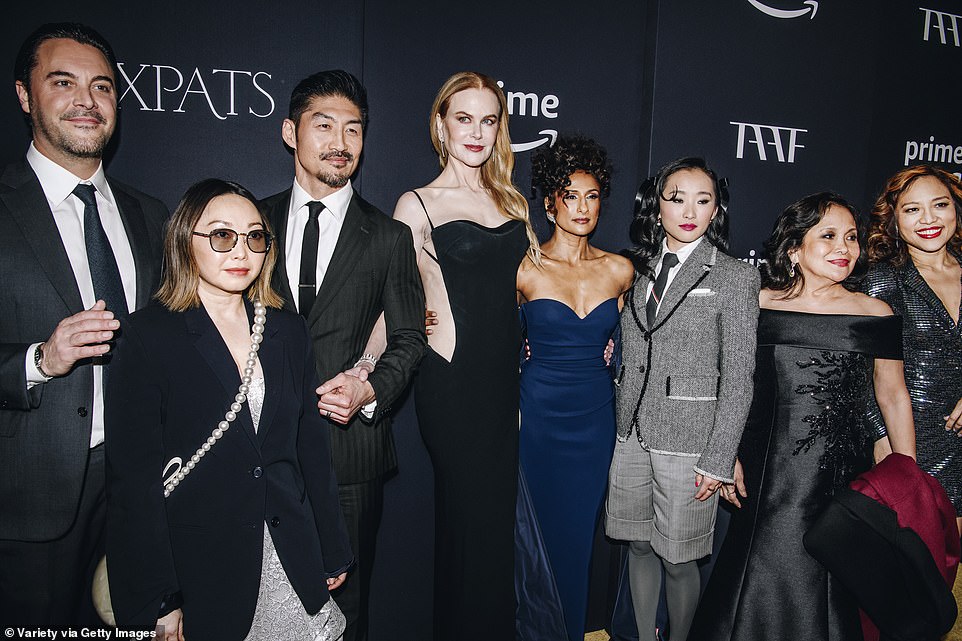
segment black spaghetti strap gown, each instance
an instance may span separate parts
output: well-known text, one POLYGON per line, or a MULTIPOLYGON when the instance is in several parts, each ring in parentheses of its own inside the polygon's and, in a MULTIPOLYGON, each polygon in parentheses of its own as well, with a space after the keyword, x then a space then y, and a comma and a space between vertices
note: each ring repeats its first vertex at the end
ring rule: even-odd
POLYGON ((434 641, 510 641, 515 638, 514 551, 514 522, 517 493, 519 414, 519 350, 521 337, 516 298, 516 272, 529 244, 523 223, 513 220, 491 229, 464 219, 434 227, 429 218, 437 261, 441 269, 456 328, 456 347, 450 363, 429 348, 421 363, 415 385, 415 398, 420 430, 434 467, 436 511, 434 621, 434 641))

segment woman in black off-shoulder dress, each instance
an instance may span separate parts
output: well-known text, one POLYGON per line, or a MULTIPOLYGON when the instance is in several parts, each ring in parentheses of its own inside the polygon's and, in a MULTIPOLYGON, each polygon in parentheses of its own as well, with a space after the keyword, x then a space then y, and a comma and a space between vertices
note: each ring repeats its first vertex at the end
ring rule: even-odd
MULTIPOLYGON (((921 165, 901 170, 889 180, 873 209, 867 252, 872 265, 862 287, 865 292, 887 302, 903 320, 903 345, 905 356, 905 379, 912 400, 919 466, 938 480, 955 506, 958 524, 962 526, 962 425, 962 333, 959 322, 962 302, 962 234, 957 217, 962 210, 962 187, 953 175, 934 167, 921 165)), ((885 434, 885 425, 878 413, 872 412, 869 419, 879 435, 885 434)))
POLYGON ((848 290, 842 283, 850 277, 860 255, 855 219, 849 204, 834 194, 813 194, 785 209, 766 245, 769 263, 763 270, 753 402, 738 452, 747 491, 738 493, 735 486, 726 487, 723 496, 742 507, 735 513, 688 639, 700 641, 773 641, 845 641, 862 639, 857 607, 851 597, 804 548, 801 537, 827 504, 835 490, 869 467, 874 436, 865 422, 866 409, 880 404, 895 451, 914 455, 910 404, 901 374, 901 321, 881 302, 848 290))

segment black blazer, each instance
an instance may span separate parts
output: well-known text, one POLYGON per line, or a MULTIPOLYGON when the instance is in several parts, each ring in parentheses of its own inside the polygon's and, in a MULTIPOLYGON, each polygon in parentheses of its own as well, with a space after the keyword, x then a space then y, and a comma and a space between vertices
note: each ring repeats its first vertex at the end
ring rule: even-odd
MULTIPOLYGON (((361 425, 360 412, 346 427, 330 422, 334 464, 339 483, 348 484, 371 480, 396 468, 396 456, 388 411, 405 389, 426 347, 424 324, 425 302, 410 231, 404 224, 389 218, 354 192, 329 266, 307 323, 315 348, 316 369, 322 382, 351 367, 361 355, 381 311, 385 314, 388 344, 369 379, 376 393, 377 409, 372 425, 361 425)), ((285 309, 296 311, 284 264, 288 215, 291 189, 262 201, 262 210, 269 220, 277 240, 279 255, 272 282, 275 289, 286 301, 285 309)))
MULTIPOLYGON (((80 362, 70 374, 26 390, 24 362, 29 345, 49 338, 59 321, 84 309, 74 275, 39 180, 25 160, 8 166, 0 179, 0 312, 0 471, 0 510, 0 539, 47 541, 60 537, 72 526, 76 515, 87 462, 92 422, 93 376, 89 363, 80 362)), ((135 262, 137 308, 146 304, 159 282, 164 224, 169 213, 161 202, 109 178, 135 262)))
POLYGON ((260 355, 267 391, 258 429, 255 433, 247 401, 230 429, 166 500, 163 495, 162 469, 173 456, 188 460, 226 413, 240 384, 240 375, 221 336, 203 307, 176 314, 156 304, 132 315, 125 327, 126 336, 112 363, 107 394, 107 556, 112 601, 118 624, 154 625, 163 596, 180 591, 183 597, 185 636, 191 639, 242 639, 249 630, 255 608, 260 578, 265 520, 293 588, 309 613, 315 613, 329 600, 326 579, 346 570, 353 559, 338 501, 337 487, 330 462, 329 434, 316 408, 316 376, 310 342, 302 318, 279 310, 269 310, 260 355))

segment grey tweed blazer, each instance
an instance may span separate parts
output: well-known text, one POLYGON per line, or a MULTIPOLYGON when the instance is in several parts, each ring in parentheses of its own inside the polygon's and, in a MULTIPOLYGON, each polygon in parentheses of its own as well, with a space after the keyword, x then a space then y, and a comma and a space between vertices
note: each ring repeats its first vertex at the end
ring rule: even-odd
POLYGON ((723 253, 704 239, 682 266, 665 293, 653 328, 646 327, 645 296, 650 279, 639 275, 630 293, 621 317, 623 370, 616 393, 618 437, 624 443, 634 430, 644 448, 656 452, 698 458, 693 467, 697 473, 731 483, 737 449, 752 398, 760 276, 758 269, 723 253))

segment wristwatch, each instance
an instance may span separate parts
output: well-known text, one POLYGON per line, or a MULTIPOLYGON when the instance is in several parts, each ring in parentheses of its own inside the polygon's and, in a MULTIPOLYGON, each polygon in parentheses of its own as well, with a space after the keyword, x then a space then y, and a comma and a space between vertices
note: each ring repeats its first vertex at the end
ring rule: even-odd
POLYGON ((41 364, 43 357, 43 353, 42 348, 45 343, 41 342, 35 347, 34 352, 34 364, 36 368, 40 375, 44 377, 45 381, 50 381, 53 377, 47 374, 42 368, 41 364))

